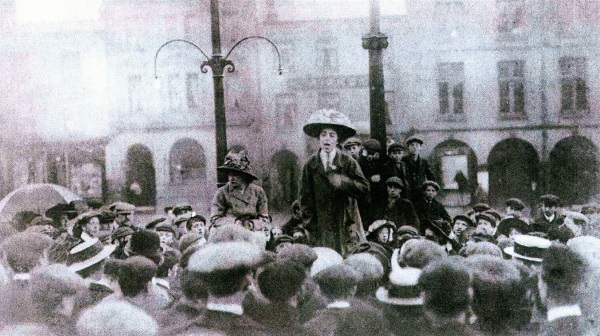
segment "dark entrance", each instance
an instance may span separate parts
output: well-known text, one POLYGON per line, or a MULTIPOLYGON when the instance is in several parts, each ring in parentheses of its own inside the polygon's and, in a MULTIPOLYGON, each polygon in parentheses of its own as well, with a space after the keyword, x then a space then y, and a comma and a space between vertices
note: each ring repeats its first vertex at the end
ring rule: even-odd
POLYGON ((137 206, 152 206, 156 205, 156 190, 155 171, 153 157, 151 151, 145 146, 140 144, 136 144, 131 146, 128 150, 126 158, 126 181, 124 193, 127 201, 137 206))
POLYGON ((203 148, 198 142, 192 139, 187 138, 178 140, 171 149, 169 154, 170 182, 173 184, 197 183, 201 181, 203 182, 206 177, 206 160, 203 148))
POLYGON ((489 182, 489 200, 492 206, 503 208, 506 200, 512 197, 517 197, 530 206, 534 205, 536 201, 536 192, 538 184, 540 163, 538 155, 534 147, 529 143, 524 140, 516 138, 510 138, 502 141, 495 145, 490 152, 488 160, 489 182))
POLYGON ((588 139, 582 136, 573 136, 561 140, 556 144, 550 154, 549 161, 550 163, 549 172, 548 190, 560 197, 564 204, 581 204, 587 202, 591 196, 595 195, 598 191, 598 163, 597 158, 598 152, 596 146, 588 139))

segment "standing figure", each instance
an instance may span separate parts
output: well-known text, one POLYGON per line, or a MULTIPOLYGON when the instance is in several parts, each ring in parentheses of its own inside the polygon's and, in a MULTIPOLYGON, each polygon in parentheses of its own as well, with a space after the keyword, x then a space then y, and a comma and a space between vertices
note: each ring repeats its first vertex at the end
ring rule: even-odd
MULTIPOLYGON (((419 218, 420 223, 423 224, 423 222, 428 220, 432 222, 442 220, 449 224, 452 220, 445 208, 444 205, 435 199, 440 189, 439 185, 433 181, 425 181, 422 185, 421 191, 422 189, 423 196, 420 200, 414 203, 415 210, 419 218)), ((423 234, 425 228, 421 224, 421 233, 423 234)))
POLYGON ((406 147, 401 143, 394 143, 389 146, 388 151, 388 158, 387 162, 383 165, 382 176, 382 181, 387 181, 391 177, 396 176, 401 180, 403 184, 403 188, 401 196, 403 198, 408 199, 407 187, 408 185, 407 177, 408 175, 406 167, 406 163, 402 161, 406 150, 406 147))
POLYGON ((357 198, 365 197, 369 191, 369 185, 357 161, 336 149, 338 142, 357 133, 345 115, 334 110, 319 110, 312 115, 303 129, 306 134, 319 140, 319 151, 311 156, 303 166, 301 189, 301 205, 304 227, 310 232, 312 246, 322 246, 332 248, 344 255, 357 243, 365 241, 362 223, 357 204, 357 198))
POLYGON ((421 187, 425 181, 435 181, 432 171, 428 162, 426 159, 421 158, 420 154, 423 141, 416 137, 411 137, 406 142, 409 154, 402 159, 406 166, 408 183, 407 187, 408 197, 413 203, 422 197, 421 187))
POLYGON ((251 172, 250 163, 246 151, 244 150, 238 152, 230 152, 225 158, 225 163, 216 169, 228 175, 228 183, 218 189, 213 198, 211 211, 210 222, 211 227, 215 227, 227 224, 235 223, 243 226, 253 231, 260 231, 263 227, 269 223, 268 204, 266 194, 263 188, 253 183, 258 177, 251 172))

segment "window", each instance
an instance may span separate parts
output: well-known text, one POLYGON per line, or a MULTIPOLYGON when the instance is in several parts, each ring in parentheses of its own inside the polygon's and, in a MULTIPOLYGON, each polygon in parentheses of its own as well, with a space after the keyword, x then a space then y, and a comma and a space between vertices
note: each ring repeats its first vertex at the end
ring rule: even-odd
POLYGON ((517 117, 526 115, 525 114, 524 69, 524 61, 503 61, 498 63, 499 83, 499 112, 501 117, 517 117))
POLYGON ((276 96, 276 117, 276 126, 284 128, 291 128, 295 127, 297 120, 297 109, 296 98, 294 94, 281 94, 276 96))
POLYGON ((181 110, 182 106, 181 87, 181 80, 179 74, 169 74, 168 78, 167 89, 169 108, 169 110, 181 110))
POLYGON ((188 109, 192 110, 193 109, 197 109, 200 105, 199 90, 200 92, 199 83, 199 77, 198 73, 187 73, 186 78, 186 90, 188 109))
POLYGON ((587 91, 588 91, 586 80, 586 61, 584 58, 564 57, 559 60, 561 83, 561 114, 568 116, 575 116, 589 111, 589 107, 587 91))
POLYGON ((338 110, 339 112, 340 106, 340 97, 339 93, 335 92, 319 92, 318 97, 318 109, 331 109, 338 110))
POLYGON ((461 61, 460 63, 442 63, 438 64, 438 83, 439 103, 440 115, 459 115, 463 113, 463 97, 464 75, 464 65, 461 61))
POLYGON ((128 92, 129 108, 129 112, 133 114, 142 112, 142 105, 141 82, 141 75, 132 75, 128 77, 128 92))
POLYGON ((337 48, 331 40, 321 40, 317 42, 316 52, 317 56, 317 68, 323 73, 337 73, 339 69, 339 62, 338 57, 337 48))
POLYGON ((498 20, 497 24, 498 32, 503 33, 512 33, 524 26, 524 14, 523 3, 519 0, 499 0, 496 2, 496 6, 498 13, 498 20))

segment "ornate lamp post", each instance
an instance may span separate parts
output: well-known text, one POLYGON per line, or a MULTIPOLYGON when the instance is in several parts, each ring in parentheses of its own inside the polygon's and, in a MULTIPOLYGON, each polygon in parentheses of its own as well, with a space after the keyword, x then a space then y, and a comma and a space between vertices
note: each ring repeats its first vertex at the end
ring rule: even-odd
POLYGON ((370 0, 370 30, 368 34, 364 36, 362 44, 363 48, 368 50, 369 54, 369 80, 370 102, 370 137, 379 141, 383 148, 381 155, 384 156, 388 153, 385 149, 387 140, 385 95, 382 56, 383 49, 387 48, 388 45, 387 36, 380 32, 380 13, 379 0, 370 0))
MULTIPOLYGON (((280 75, 282 74, 281 57, 279 50, 273 41, 263 36, 251 36, 243 38, 233 45, 224 57, 221 52, 220 26, 219 7, 218 0, 210 0, 211 24, 212 57, 208 57, 202 49, 192 42, 182 39, 176 39, 165 42, 156 52, 154 60, 154 68, 155 78, 158 79, 157 70, 157 58, 162 48, 171 43, 178 42, 182 42, 194 47, 202 53, 206 60, 201 63, 200 68, 202 73, 208 73, 207 67, 211 68, 213 75, 214 97, 215 123, 216 153, 217 165, 223 162, 227 152, 226 114, 225 110, 224 95, 223 76, 225 68, 231 73, 235 71, 235 64, 228 58, 234 49, 243 42, 250 39, 261 39, 266 41, 271 44, 277 53, 279 66, 278 71, 280 75)), ((224 177, 217 173, 218 179, 217 184, 221 185, 225 183, 224 177)))

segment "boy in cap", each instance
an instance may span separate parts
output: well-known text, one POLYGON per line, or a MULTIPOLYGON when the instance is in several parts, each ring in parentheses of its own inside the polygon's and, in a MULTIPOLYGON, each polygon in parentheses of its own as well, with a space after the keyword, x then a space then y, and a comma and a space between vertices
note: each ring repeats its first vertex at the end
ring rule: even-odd
POLYGON ((361 218, 364 223, 370 223, 377 218, 374 215, 375 210, 385 197, 385 180, 382 180, 382 173, 383 163, 380 158, 381 144, 375 139, 368 139, 363 144, 363 150, 359 160, 359 164, 365 177, 369 183, 370 193, 366 203, 360 209, 361 218))
POLYGON ((304 226, 310 233, 313 246, 323 246, 332 248, 343 255, 358 242, 365 240, 362 221, 358 208, 357 199, 368 197, 369 189, 369 184, 356 160, 336 149, 338 142, 356 134, 355 130, 346 116, 336 110, 319 110, 310 117, 308 122, 303 128, 304 132, 311 137, 319 139, 319 151, 308 159, 303 168, 301 184, 301 203, 304 226))
MULTIPOLYGON (((438 220, 442 220, 448 223, 453 221, 443 205, 435 199, 441 187, 434 181, 426 181, 422 183, 421 190, 423 196, 418 201, 414 202, 414 207, 420 222, 427 220, 434 222, 438 220)), ((424 229, 421 227, 421 234, 424 234, 424 229)))
POLYGON ((408 187, 407 188, 411 193, 408 198, 414 202, 421 198, 421 186, 426 181, 435 181, 433 173, 427 160, 421 157, 421 148, 424 142, 419 138, 414 136, 407 139, 406 144, 409 154, 402 159, 406 166, 408 187))
POLYGON ((539 214, 534 220, 534 222, 531 227, 531 232, 537 232, 548 233, 549 229, 556 228, 564 224, 564 219, 565 217, 558 212, 560 200, 559 197, 551 194, 547 194, 540 197, 541 206, 539 214))
POLYGON ((115 222, 121 227, 125 226, 130 227, 135 230, 137 228, 133 224, 133 218, 135 210, 135 206, 132 204, 124 202, 115 202, 109 206, 109 210, 113 212, 116 217, 115 222))
POLYGON ((396 227, 407 226, 411 226, 419 230, 420 226, 419 220, 411 201, 402 197, 402 193, 404 189, 403 181, 398 176, 392 176, 386 180, 387 192, 387 200, 381 202, 376 209, 376 218, 389 220, 394 223, 396 227))
POLYGON ((402 194, 401 193, 402 198, 407 198, 412 193, 407 189, 409 186, 407 179, 407 173, 406 164, 401 160, 404 156, 406 151, 406 147, 401 143, 394 143, 389 146, 388 151, 388 159, 382 168, 382 180, 387 181, 389 178, 394 176, 399 178, 402 182, 403 187, 402 194))
POLYGON ((343 144, 343 148, 345 153, 351 156, 356 160, 358 161, 359 160, 361 156, 362 150, 363 149, 361 140, 357 137, 349 137, 343 144))
POLYGON ((262 252, 259 247, 250 243, 240 242, 209 244, 195 252, 189 260, 188 271, 190 272, 204 283, 208 292, 207 307, 193 323, 182 328, 181 333, 186 334, 209 332, 224 333, 228 335, 266 335, 264 328, 245 314, 242 305, 252 271, 259 267, 262 261, 262 252))

